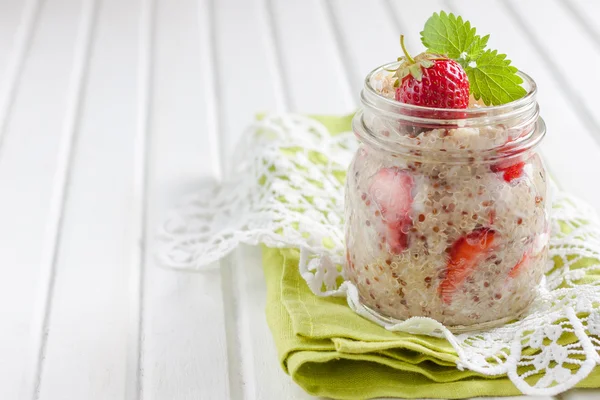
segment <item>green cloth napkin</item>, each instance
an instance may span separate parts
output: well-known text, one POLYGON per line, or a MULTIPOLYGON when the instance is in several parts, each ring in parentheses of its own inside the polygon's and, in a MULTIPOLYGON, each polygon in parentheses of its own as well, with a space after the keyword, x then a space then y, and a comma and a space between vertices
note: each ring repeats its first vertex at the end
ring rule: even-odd
MULTIPOLYGON (((455 362, 458 358, 451 345, 444 339, 389 331, 357 315, 348 307, 344 298, 326 298, 314 296, 298 272, 299 252, 293 249, 278 250, 264 247, 263 252, 263 262, 267 288, 267 321, 273 334, 280 361, 285 372, 292 376, 294 381, 310 394, 338 399, 364 399, 380 397, 427 398, 460 398, 480 396, 507 396, 521 394, 506 376, 492 377, 469 371, 458 371, 455 362)), ((577 387, 585 388, 600 387, 600 369, 596 368, 588 377, 580 382, 577 387)))
MULTIPOLYGON (((282 367, 298 385, 310 394, 338 399, 363 399, 380 397, 427 398, 460 398, 482 396, 501 396, 520 395, 519 391, 505 375, 492 377, 469 371, 456 369, 457 354, 445 339, 389 331, 357 315, 348 307, 345 298, 318 297, 311 292, 298 270, 299 252, 294 249, 274 249, 263 247, 263 263, 267 289, 267 302, 266 311, 267 321, 272 332, 282 367)), ((314 117, 327 127, 332 134, 350 130, 351 116, 339 117, 314 117)), ((596 369, 576 386, 583 388, 600 387, 600 367, 596 369)), ((530 379, 534 382, 540 377, 533 375, 530 379)))

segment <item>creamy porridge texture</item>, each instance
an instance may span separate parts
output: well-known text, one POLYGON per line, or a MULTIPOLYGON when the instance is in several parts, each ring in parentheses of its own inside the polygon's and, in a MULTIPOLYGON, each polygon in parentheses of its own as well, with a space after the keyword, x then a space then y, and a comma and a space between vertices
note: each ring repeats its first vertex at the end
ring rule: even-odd
MULTIPOLYGON (((523 87, 504 103, 469 89, 467 77, 459 64, 438 54, 412 57, 406 52, 399 62, 379 68, 368 76, 362 96, 363 108, 354 119, 354 130, 362 144, 349 169, 346 196, 346 275, 358 288, 362 302, 378 315, 400 320, 415 316, 432 317, 449 326, 467 326, 516 318, 533 300, 544 272, 549 235, 546 172, 535 147, 545 132, 535 100, 535 85, 532 80, 512 67, 523 87), (419 71, 415 77, 415 64, 419 71)), ((453 16, 435 14, 432 19, 447 19, 453 16)))

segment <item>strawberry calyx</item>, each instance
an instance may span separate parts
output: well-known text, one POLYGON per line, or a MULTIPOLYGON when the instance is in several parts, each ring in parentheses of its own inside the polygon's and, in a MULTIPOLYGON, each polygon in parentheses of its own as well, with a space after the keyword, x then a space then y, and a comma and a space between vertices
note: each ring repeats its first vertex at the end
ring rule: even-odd
POLYGON ((400 35, 400 42, 404 55, 398 58, 397 61, 401 62, 398 68, 392 71, 396 79, 394 83, 394 87, 399 87, 401 83, 409 76, 411 76, 416 80, 420 82, 423 76, 422 70, 433 66, 436 60, 445 59, 442 56, 435 54, 424 52, 413 58, 408 52, 404 43, 404 35, 400 35))

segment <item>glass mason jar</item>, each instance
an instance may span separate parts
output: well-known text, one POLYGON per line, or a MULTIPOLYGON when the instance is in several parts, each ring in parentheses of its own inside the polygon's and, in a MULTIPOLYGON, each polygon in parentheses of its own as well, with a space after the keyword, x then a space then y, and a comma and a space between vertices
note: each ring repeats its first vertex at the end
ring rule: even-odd
POLYGON ((527 93, 523 98, 501 106, 476 106, 466 109, 435 109, 400 103, 375 89, 379 78, 398 65, 393 63, 377 68, 367 76, 361 96, 362 106, 353 119, 353 129, 361 144, 349 168, 346 187, 346 254, 345 275, 357 288, 363 305, 378 317, 393 322, 419 315, 434 318, 455 331, 485 328, 504 323, 518 317, 534 299, 545 270, 549 236, 549 207, 546 170, 536 148, 545 133, 545 125, 539 114, 534 80, 520 72, 527 93))

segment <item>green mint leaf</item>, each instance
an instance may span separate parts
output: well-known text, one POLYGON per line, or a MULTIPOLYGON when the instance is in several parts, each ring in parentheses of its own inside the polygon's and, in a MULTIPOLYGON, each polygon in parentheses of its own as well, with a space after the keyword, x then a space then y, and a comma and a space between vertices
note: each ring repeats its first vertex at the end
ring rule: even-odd
POLYGON ((518 69, 510 65, 511 61, 507 59, 505 54, 500 54, 495 50, 486 49, 489 35, 481 37, 471 25, 469 21, 465 21, 459 16, 442 12, 435 13, 426 21, 424 29, 421 33, 421 41, 431 53, 441 54, 453 59, 462 65, 469 79, 471 93, 477 100, 482 99, 486 105, 501 105, 519 99, 525 95, 526 91, 520 84, 524 81, 517 73, 518 69))
POLYGON ((488 35, 481 37, 477 35, 474 40, 467 57, 466 62, 478 59, 483 53, 487 44, 490 35, 488 35))
POLYGON ((468 77, 472 94, 477 100, 482 99, 486 105, 497 105, 504 104, 518 99, 526 95, 526 90, 520 85, 523 81, 521 77, 517 75, 517 68, 511 65, 511 61, 507 59, 505 54, 500 54, 495 50, 488 49, 481 54, 474 63, 477 65, 468 65, 465 70, 468 77))
POLYGON ((481 53, 487 44, 488 36, 482 38, 476 34, 476 29, 472 27, 469 21, 463 21, 461 16, 456 17, 453 13, 447 14, 442 10, 439 14, 435 13, 426 21, 424 29, 421 33, 421 41, 427 47, 429 52, 445 55, 460 62, 465 65, 472 60, 474 56, 481 53))

